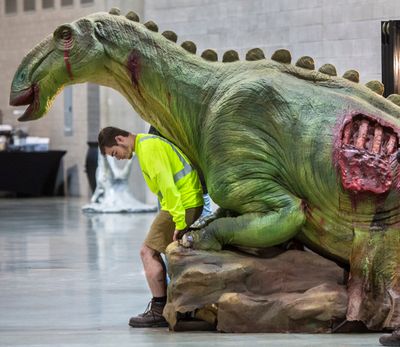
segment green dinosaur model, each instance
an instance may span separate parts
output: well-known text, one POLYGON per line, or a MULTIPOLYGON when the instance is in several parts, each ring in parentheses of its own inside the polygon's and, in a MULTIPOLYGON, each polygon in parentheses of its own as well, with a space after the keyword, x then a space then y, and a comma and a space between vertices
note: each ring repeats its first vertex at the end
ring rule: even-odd
POLYGON ((279 50, 268 61, 257 48, 248 53, 246 61, 238 61, 238 54, 231 50, 224 55, 224 62, 216 62, 216 53, 208 50, 200 57, 195 55, 195 45, 189 41, 177 46, 175 34, 170 32, 158 33, 155 23, 140 24, 136 15, 131 12, 125 17, 114 10, 109 13, 97 13, 59 27, 24 58, 12 82, 10 105, 30 105, 20 120, 25 121, 38 119, 46 113, 55 97, 66 85, 89 82, 111 87, 122 93, 140 115, 183 150, 203 173, 212 199, 232 216, 218 218, 203 228, 186 234, 182 244, 198 249, 219 250, 226 245, 261 248, 278 244, 295 237, 313 250, 325 256, 350 265, 348 320, 362 320, 371 329, 400 327, 400 169, 397 157, 400 132, 400 109, 397 95, 387 100, 370 88, 382 94, 380 82, 371 82, 364 86, 357 84, 358 74, 354 71, 347 72, 343 78, 336 77, 335 67, 328 64, 315 71, 312 59, 304 56, 291 66, 289 51, 279 50))

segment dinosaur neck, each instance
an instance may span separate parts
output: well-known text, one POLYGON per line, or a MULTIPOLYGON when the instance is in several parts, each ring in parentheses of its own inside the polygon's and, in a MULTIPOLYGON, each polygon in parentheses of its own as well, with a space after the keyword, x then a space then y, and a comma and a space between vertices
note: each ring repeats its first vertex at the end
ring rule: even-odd
POLYGON ((198 57, 187 52, 174 43, 168 41, 157 33, 145 32, 140 40, 140 45, 133 43, 127 48, 125 54, 120 54, 121 58, 111 55, 106 67, 108 76, 113 76, 112 80, 108 80, 108 85, 121 92, 143 119, 155 127, 165 136, 177 144, 189 157, 192 161, 197 162, 200 145, 199 131, 202 127, 208 106, 216 86, 215 80, 218 72, 218 64, 209 63, 198 57))

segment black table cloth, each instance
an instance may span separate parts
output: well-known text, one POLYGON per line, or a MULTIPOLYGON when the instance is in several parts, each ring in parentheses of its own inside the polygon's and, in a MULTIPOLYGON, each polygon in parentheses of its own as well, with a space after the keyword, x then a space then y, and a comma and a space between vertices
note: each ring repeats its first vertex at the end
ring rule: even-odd
POLYGON ((56 191, 55 184, 62 157, 65 155, 66 151, 47 151, 45 152, 0 152, 0 191, 14 192, 18 194, 34 196, 48 196, 55 195, 56 191))

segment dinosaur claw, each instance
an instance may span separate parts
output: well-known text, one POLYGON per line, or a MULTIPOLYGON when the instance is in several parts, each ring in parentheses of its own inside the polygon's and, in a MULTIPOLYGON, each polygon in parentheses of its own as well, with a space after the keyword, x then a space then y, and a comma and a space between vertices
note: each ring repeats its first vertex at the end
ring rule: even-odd
POLYGON ((193 244, 193 236, 188 234, 185 234, 182 238, 180 243, 183 247, 188 248, 192 248, 193 244))
POLYGON ((214 233, 210 230, 204 229, 199 230, 193 230, 185 234, 180 241, 180 245, 184 247, 199 250, 218 251, 222 249, 221 245, 215 237, 214 233))

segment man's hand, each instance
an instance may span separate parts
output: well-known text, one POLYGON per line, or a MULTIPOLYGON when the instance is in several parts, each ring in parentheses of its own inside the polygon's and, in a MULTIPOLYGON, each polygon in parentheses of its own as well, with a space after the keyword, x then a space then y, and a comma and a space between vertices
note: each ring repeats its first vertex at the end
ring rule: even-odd
POLYGON ((180 240, 187 231, 189 229, 185 228, 187 229, 180 230, 176 230, 174 231, 173 240, 174 241, 180 240))

